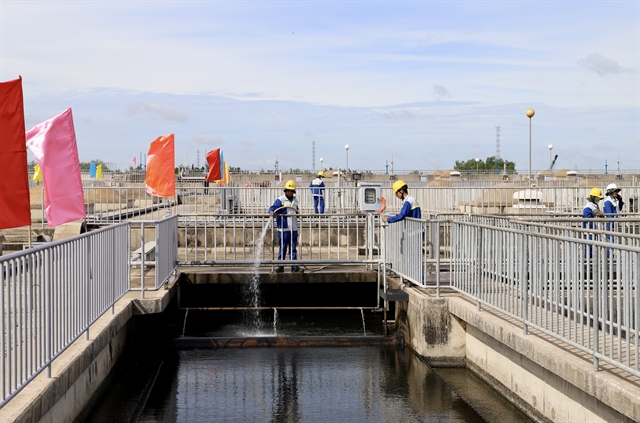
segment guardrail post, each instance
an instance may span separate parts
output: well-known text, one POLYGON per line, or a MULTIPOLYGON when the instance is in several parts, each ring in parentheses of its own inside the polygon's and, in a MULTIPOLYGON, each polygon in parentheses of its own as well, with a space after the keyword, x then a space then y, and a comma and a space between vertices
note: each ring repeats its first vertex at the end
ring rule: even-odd
POLYGON ((441 226, 442 222, 438 221, 436 227, 437 232, 435 238, 436 242, 434 247, 436 259, 436 283, 437 297, 440 297, 440 264, 441 266, 440 259, 440 244, 441 240, 440 235, 441 226))
POLYGON ((482 286, 482 261, 483 249, 482 245, 483 239, 483 228, 479 227, 477 233, 476 266, 476 290, 477 312, 482 310, 481 302, 482 286))
POLYGON ((86 276, 86 313, 86 321, 85 340, 90 340, 90 333, 89 333, 91 318, 91 252, 90 248, 91 240, 88 236, 85 239, 86 245, 85 254, 86 276))
POLYGON ((144 264, 145 258, 145 253, 144 248, 145 244, 144 227, 144 222, 142 222, 141 225, 141 246, 142 250, 141 259, 141 299, 144 299, 144 288, 145 288, 144 284, 145 268, 144 264))
POLYGON ((520 276, 521 282, 522 313, 523 323, 523 334, 528 336, 528 327, 527 323, 529 306, 529 298, 528 294, 529 288, 529 263, 528 234, 521 234, 521 246, 520 250, 522 255, 521 260, 521 272, 520 276))
MULTIPOLYGON (((595 356, 598 352, 600 334, 599 327, 600 296, 599 289, 599 265, 600 247, 593 246, 592 251, 593 251, 591 259, 591 269, 593 296, 593 304, 592 308, 593 312, 593 328, 594 334, 593 357, 594 371, 599 371, 599 359, 595 356)), ((607 316, 603 316, 604 319, 607 316)))
POLYGON ((52 342, 52 319, 51 312, 52 314, 51 293, 51 250, 47 249, 45 252, 45 270, 44 274, 45 280, 45 354, 46 360, 50 362, 47 367, 47 377, 51 379, 51 368, 52 342))

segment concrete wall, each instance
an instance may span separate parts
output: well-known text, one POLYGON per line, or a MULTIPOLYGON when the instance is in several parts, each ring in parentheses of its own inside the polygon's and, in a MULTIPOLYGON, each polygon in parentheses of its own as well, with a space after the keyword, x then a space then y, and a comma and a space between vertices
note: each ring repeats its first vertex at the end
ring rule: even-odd
POLYGON ((640 379, 629 375, 623 377, 621 372, 602 364, 599 372, 594 371, 590 357, 552 338, 533 333, 525 336, 520 324, 489 310, 478 311, 476 305, 454 292, 444 293, 442 298, 435 298, 434 293, 417 287, 403 286, 410 298, 408 302, 398 303, 396 310, 396 325, 405 335, 405 341, 413 350, 435 366, 462 362, 536 421, 555 422, 640 422, 640 379))
POLYGON ((139 300, 140 293, 130 292, 116 303, 114 315, 109 310, 90 327, 90 339, 86 341, 83 335, 58 357, 52 363, 51 379, 47 377, 46 370, 40 374, 0 410, 2 423, 29 423, 33 422, 56 423, 82 421, 84 415, 108 382, 112 370, 127 345, 128 335, 133 324, 132 316, 138 314, 161 313, 175 294, 175 284, 173 289, 147 292, 145 300, 139 300))

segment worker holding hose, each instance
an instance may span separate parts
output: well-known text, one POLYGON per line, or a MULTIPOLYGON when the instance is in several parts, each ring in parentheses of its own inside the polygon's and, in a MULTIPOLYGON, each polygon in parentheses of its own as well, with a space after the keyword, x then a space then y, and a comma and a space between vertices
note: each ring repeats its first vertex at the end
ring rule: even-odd
MULTIPOLYGON (((292 179, 286 182, 284 189, 284 195, 278 197, 269 209, 269 214, 276 217, 276 222, 278 230, 278 237, 279 247, 278 260, 285 260, 288 252, 291 260, 297 260, 297 251, 298 229, 297 225, 298 201, 295 196, 296 190, 296 184, 292 179)), ((292 266, 292 272, 304 272, 299 266, 292 266)), ((284 272, 284 266, 278 266, 275 271, 278 273, 284 272)))

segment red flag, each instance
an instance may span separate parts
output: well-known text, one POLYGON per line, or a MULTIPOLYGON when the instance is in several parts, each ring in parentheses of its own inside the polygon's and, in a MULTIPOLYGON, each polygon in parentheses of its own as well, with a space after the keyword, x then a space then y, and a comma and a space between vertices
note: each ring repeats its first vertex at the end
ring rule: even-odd
POLYGON ((28 179, 27 162, 22 84, 22 80, 20 76, 19 79, 0 83, 0 166, 2 173, 0 180, 0 229, 11 228, 31 225, 29 183, 28 179))
POLYGON ((61 113, 27 131, 26 136, 26 142, 39 164, 43 174, 45 197, 45 213, 49 227, 85 218, 84 196, 72 112, 70 108, 61 113))
POLYGON ((211 151, 206 154, 206 159, 208 163, 209 167, 209 171, 205 181, 217 181, 222 179, 224 175, 223 161, 222 156, 221 150, 219 148, 211 151))
POLYGON ((174 139, 174 134, 168 135, 159 137, 151 143, 148 153, 145 182, 147 191, 150 195, 164 197, 175 196, 175 181, 174 170, 175 166, 174 139))

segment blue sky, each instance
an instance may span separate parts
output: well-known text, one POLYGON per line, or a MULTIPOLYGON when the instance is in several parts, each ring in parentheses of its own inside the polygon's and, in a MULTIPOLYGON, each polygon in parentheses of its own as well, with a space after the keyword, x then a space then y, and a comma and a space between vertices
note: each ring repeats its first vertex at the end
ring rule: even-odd
POLYGON ((27 130, 70 106, 73 110, 81 162, 99 159, 126 168, 161 134, 176 134, 176 163, 196 164, 198 150, 203 164, 205 150, 222 147, 228 164, 250 170, 273 169, 277 156, 282 169, 312 169, 312 141, 316 142, 316 169, 322 156, 326 167, 345 167, 345 144, 349 144, 349 168, 380 170, 393 158, 395 170, 452 169, 455 160, 495 155, 496 125, 501 127, 501 153, 524 173, 528 167, 529 120, 524 113, 530 106, 537 111, 532 121, 532 168, 548 168, 550 143, 558 156, 557 168, 604 169, 605 159, 614 168, 619 155, 622 169, 640 169, 640 7, 638 1, 534 1, 393 2, 279 1, 244 2, 236 1, 0 1, 0 81, 23 77, 27 130))

